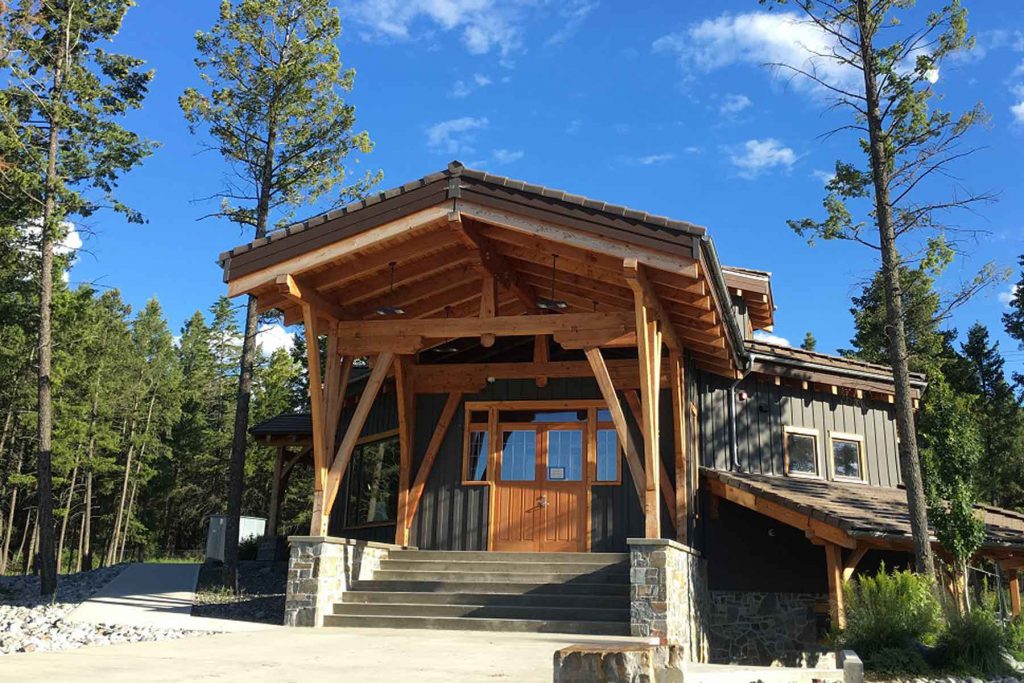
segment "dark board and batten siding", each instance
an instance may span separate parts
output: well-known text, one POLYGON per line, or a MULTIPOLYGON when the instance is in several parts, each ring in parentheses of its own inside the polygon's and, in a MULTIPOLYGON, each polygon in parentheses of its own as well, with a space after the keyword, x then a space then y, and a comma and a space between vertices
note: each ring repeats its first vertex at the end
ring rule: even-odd
MULTIPOLYGON (((758 474, 784 476, 783 428, 787 426, 818 429, 819 471, 825 472, 829 431, 862 435, 868 484, 893 487, 900 483, 893 408, 883 403, 801 390, 791 386, 779 386, 759 378, 747 378, 735 390, 746 392, 748 400, 736 402, 736 430, 738 461, 745 471, 758 474)), ((712 374, 699 372, 697 376, 701 429, 701 457, 703 466, 724 470, 730 470, 729 380, 712 374)))

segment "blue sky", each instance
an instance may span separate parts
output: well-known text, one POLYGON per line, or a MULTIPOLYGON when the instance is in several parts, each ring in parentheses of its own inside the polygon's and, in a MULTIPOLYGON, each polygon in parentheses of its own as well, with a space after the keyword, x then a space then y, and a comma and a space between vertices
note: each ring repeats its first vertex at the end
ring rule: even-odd
MULTIPOLYGON (((763 63, 790 59, 815 38, 778 11, 768 14, 755 0, 628 3, 591 0, 361 0, 342 3, 342 59, 358 73, 349 99, 357 108, 357 126, 370 132, 376 151, 351 163, 353 173, 382 168, 387 188, 441 169, 453 158, 490 171, 708 226, 724 263, 772 271, 778 309, 775 334, 797 344, 810 329, 827 353, 847 345, 853 331, 848 301, 876 266, 871 251, 851 244, 827 243, 809 247, 786 227, 786 219, 820 215, 824 184, 837 158, 860 160, 852 136, 820 137, 844 119, 826 112, 822 93, 776 74, 763 63)), ((112 214, 99 215, 82 227, 85 245, 70 280, 118 288, 135 308, 156 295, 175 329, 225 291, 215 259, 220 252, 249 239, 230 223, 198 219, 213 207, 202 200, 221 187, 225 169, 217 155, 201 151, 201 140, 189 135, 176 101, 183 88, 196 84, 193 32, 211 26, 218 4, 209 0, 147 1, 132 9, 112 49, 143 57, 157 73, 145 109, 132 115, 128 125, 162 146, 121 183, 122 199, 145 214, 148 225, 131 227, 112 214)), ((983 101, 992 119, 971 141, 983 149, 955 168, 964 187, 998 193, 998 201, 954 218, 961 228, 984 231, 963 244, 967 252, 940 283, 950 289, 987 261, 1013 267, 1024 242, 1024 3, 967 1, 978 49, 945 65, 935 86, 953 112, 983 101)), ((1024 355, 1004 336, 999 319, 1011 285, 1004 283, 961 308, 950 322, 963 332, 977 319, 989 326, 1014 369, 1024 368, 1024 355)), ((297 218, 317 213, 324 205, 299 208, 297 218)))

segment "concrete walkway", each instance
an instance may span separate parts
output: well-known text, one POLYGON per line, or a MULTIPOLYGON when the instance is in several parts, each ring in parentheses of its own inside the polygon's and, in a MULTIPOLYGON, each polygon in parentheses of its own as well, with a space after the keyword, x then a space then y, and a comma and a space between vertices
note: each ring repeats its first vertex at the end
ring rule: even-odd
POLYGON ((156 628, 219 631, 249 631, 282 628, 263 624, 191 616, 192 601, 198 577, 199 564, 172 564, 136 563, 128 566, 123 572, 94 595, 76 608, 65 618, 70 621, 135 626, 156 628))
POLYGON ((63 682, 69 680, 95 680, 111 683, 122 681, 244 681, 248 683, 298 681, 413 681, 417 683, 485 681, 551 682, 554 651, 575 643, 593 642, 625 644, 639 639, 545 634, 341 628, 310 629, 281 627, 272 631, 210 635, 170 641, 96 647, 57 652, 10 655, 0 660, 0 681, 63 682))

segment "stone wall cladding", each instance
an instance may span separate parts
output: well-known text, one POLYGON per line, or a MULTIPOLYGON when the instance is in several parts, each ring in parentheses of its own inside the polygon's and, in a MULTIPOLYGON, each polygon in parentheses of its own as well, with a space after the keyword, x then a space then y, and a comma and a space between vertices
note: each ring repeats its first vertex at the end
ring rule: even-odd
POLYGON ((632 636, 656 637, 664 644, 677 646, 684 661, 703 662, 708 660, 706 564, 697 551, 674 541, 662 539, 629 539, 630 555, 630 623, 632 636))
POLYGON ((815 665, 815 661, 807 661, 820 646, 815 605, 827 603, 827 595, 812 593, 793 593, 738 591, 710 591, 709 637, 711 648, 711 661, 717 663, 771 665, 815 665))
POLYGON ((324 617, 332 612, 334 604, 340 602, 343 594, 357 580, 370 580, 383 559, 387 558, 391 550, 399 547, 385 544, 330 537, 289 537, 290 547, 284 622, 286 626, 323 626, 324 617))

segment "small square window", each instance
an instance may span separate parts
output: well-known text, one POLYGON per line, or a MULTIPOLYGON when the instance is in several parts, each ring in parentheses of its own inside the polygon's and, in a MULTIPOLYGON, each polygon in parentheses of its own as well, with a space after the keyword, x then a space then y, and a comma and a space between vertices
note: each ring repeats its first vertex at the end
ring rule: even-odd
POLYGON ((796 476, 818 476, 817 441, 817 433, 813 430, 798 430, 794 428, 787 428, 785 434, 785 456, 786 474, 796 476))
POLYGON ((831 441, 834 475, 837 478, 863 480, 862 459, 862 444, 860 439, 843 436, 832 435, 831 441))

